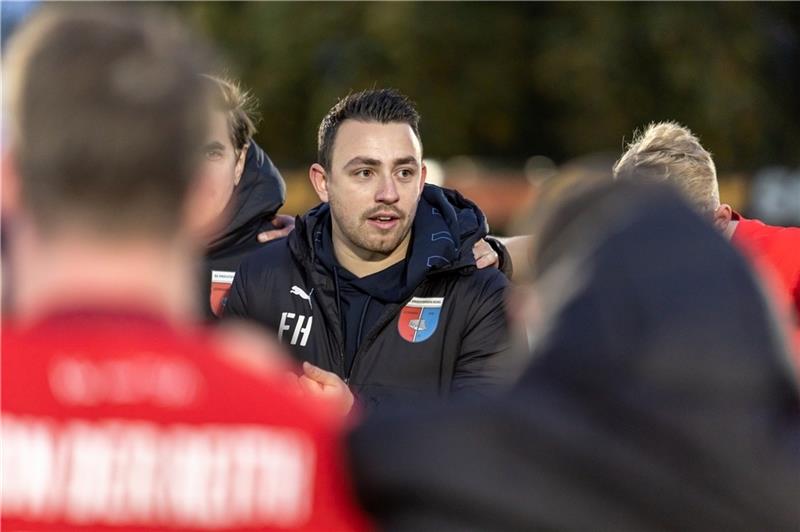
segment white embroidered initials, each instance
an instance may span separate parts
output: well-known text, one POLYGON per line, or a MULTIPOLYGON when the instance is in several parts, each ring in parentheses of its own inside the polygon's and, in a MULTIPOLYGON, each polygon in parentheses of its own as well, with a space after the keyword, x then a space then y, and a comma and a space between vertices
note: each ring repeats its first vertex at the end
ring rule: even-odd
POLYGON ((299 344, 302 348, 306 346, 313 322, 313 316, 298 315, 290 312, 282 312, 280 323, 278 330, 279 341, 283 341, 284 332, 293 330, 290 342, 290 345, 298 345, 298 340, 300 340, 299 344))

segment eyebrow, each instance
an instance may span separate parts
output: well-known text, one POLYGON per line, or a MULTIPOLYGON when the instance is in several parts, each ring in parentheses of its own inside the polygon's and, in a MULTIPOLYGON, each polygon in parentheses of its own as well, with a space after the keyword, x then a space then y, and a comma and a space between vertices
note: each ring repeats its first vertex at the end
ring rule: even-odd
POLYGON ((221 142, 217 141, 213 141, 204 145, 203 148, 205 150, 215 149, 219 150, 224 151, 224 146, 221 142))
POLYGON ((395 160, 394 162, 394 166, 406 165, 410 165, 419 166, 417 161, 415 157, 411 156, 407 156, 407 157, 400 158, 395 160))
MULTIPOLYGON (((383 164, 380 160, 362 156, 353 157, 343 168, 359 165, 378 167, 383 164)), ((394 166, 409 164, 418 165, 416 158, 412 156, 408 156, 394 160, 394 166)))

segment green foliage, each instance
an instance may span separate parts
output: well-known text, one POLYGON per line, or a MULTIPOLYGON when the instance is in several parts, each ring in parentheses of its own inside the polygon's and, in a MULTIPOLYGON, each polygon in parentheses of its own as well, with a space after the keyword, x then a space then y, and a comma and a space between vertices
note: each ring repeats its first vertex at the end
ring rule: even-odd
POLYGON ((395 86, 419 104, 426 154, 438 157, 466 154, 519 160, 542 152, 562 161, 598 149, 619 152, 634 130, 653 120, 674 119, 691 127, 713 153, 720 168, 749 170, 771 162, 800 163, 800 8, 793 4, 720 3, 203 3, 183 4, 179 7, 223 50, 232 75, 239 77, 260 99, 263 118, 257 138, 279 164, 303 164, 314 159, 318 121, 337 98, 349 91, 376 86, 395 86))

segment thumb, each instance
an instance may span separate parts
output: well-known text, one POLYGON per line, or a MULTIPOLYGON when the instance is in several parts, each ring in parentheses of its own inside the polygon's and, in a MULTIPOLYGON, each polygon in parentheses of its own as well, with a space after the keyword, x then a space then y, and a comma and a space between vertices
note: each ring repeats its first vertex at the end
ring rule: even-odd
POLYGON ((302 367, 305 375, 311 379, 322 384, 331 385, 336 385, 340 380, 338 376, 333 373, 324 370, 308 362, 304 362, 302 367))

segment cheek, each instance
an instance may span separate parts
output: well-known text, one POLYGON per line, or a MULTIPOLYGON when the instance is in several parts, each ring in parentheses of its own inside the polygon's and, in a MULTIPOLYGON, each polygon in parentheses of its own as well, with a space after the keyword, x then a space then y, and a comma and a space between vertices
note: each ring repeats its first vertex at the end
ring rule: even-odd
POLYGON ((218 201, 222 198, 226 200, 230 195, 234 187, 233 181, 234 176, 231 170, 223 165, 214 163, 207 163, 203 172, 203 193, 208 196, 209 200, 214 199, 218 201))
POLYGON ((231 169, 215 163, 206 163, 203 173, 199 194, 199 207, 204 214, 208 217, 218 216, 223 210, 229 201, 234 189, 233 180, 233 175, 231 169))

